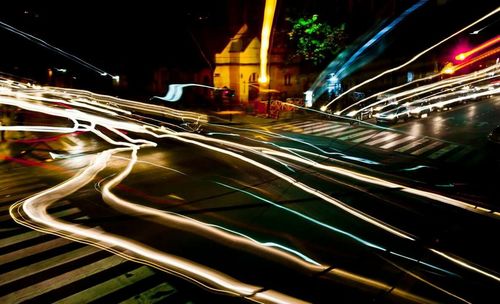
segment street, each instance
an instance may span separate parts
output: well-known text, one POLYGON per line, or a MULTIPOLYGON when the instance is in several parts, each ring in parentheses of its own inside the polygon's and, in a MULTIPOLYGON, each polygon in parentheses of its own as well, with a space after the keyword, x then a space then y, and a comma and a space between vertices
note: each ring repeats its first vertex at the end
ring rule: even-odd
POLYGON ((214 301, 297 302, 455 303, 482 302, 495 296, 499 277, 498 250, 483 236, 498 229, 500 210, 493 193, 479 191, 476 184, 457 184, 464 179, 447 171, 480 150, 462 152, 485 135, 480 132, 462 135, 468 139, 456 141, 442 133, 410 133, 416 125, 430 131, 437 116, 454 123, 474 108, 496 106, 497 100, 483 101, 397 126, 395 130, 324 120, 297 120, 270 123, 266 126, 200 122, 193 113, 176 112, 184 121, 169 118, 169 109, 149 107, 148 112, 163 117, 161 127, 148 116, 142 116, 140 104, 99 95, 89 95, 77 90, 17 88, 1 97, 4 104, 14 103, 27 112, 22 126, 8 131, 1 163, 2 222, 0 300, 6 302, 22 299, 38 302, 108 301, 119 302, 142 297, 155 300, 210 298, 214 301), (28 128, 30 113, 58 116, 45 125, 28 128), (438 176, 428 176, 422 173, 439 172, 438 176))

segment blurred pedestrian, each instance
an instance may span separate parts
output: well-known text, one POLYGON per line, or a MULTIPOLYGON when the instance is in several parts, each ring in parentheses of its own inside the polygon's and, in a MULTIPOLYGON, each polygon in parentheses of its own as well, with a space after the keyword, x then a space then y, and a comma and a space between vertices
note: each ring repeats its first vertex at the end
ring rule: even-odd
MULTIPOLYGON (((10 110, 8 106, 2 105, 0 108, 0 125, 3 126, 7 126, 11 124, 10 110)), ((1 131, 0 129, 0 137, 1 141, 5 141, 6 139, 6 135, 5 133, 6 131, 2 129, 1 131)))

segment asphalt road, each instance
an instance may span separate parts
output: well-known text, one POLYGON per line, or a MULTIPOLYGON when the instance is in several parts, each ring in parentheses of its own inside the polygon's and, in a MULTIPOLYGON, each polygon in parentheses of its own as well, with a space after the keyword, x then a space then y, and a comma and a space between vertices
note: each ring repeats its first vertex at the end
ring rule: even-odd
POLYGON ((486 138, 491 130, 500 124, 500 97, 493 97, 474 101, 469 101, 468 103, 455 107, 450 110, 439 112, 432 112, 428 118, 417 120, 412 120, 406 123, 399 124, 395 126, 396 129, 421 136, 427 136, 440 138, 440 139, 454 142, 465 145, 470 145, 480 149, 487 148, 488 143, 486 138))
MULTIPOLYGON (((433 164, 458 148, 440 141, 428 140, 414 147, 407 135, 326 122, 312 122, 316 126, 301 133, 292 128, 278 135, 259 126, 219 125, 164 121, 169 130, 143 127, 150 119, 124 114, 117 117, 107 113, 91 120, 86 115, 78 116, 81 131, 54 137, 42 132, 29 140, 12 136, 31 136, 35 133, 14 133, 3 145, 0 186, 2 221, 0 247, 0 303, 28 300, 35 302, 152 302, 173 299, 212 303, 242 301, 274 302, 353 303, 451 303, 486 302, 497 295, 500 251, 487 234, 499 230, 499 206, 474 200, 452 189, 437 184, 424 174, 414 178, 412 167, 433 164), (86 120, 98 123, 99 127, 87 127, 86 120), (390 144, 398 137, 402 147, 390 144)), ((69 105, 87 113, 99 113, 96 109, 88 109, 56 92, 53 97, 68 99, 69 105)), ((277 124, 269 124, 268 130, 281 129, 277 124)), ((307 121, 284 123, 306 125, 307 121)))

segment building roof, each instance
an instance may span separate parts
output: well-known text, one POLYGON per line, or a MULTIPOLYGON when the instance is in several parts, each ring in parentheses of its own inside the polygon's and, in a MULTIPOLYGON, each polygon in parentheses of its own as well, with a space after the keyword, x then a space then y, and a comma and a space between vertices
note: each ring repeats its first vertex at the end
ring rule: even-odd
POLYGON ((254 35, 250 34, 248 27, 245 23, 231 40, 229 43, 229 52, 244 52, 254 38, 258 38, 254 35))

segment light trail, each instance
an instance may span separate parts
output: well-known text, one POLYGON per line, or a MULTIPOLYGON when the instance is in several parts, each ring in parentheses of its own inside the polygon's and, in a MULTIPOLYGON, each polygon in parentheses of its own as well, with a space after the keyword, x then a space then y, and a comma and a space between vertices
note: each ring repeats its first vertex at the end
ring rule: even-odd
POLYGON ((194 83, 190 83, 188 84, 170 84, 169 87, 168 91, 164 97, 156 96, 154 96, 150 99, 155 99, 153 98, 159 99, 170 102, 174 102, 179 101, 183 94, 183 89, 187 87, 199 87, 217 90, 221 90, 223 88, 219 88, 211 86, 203 85, 194 83))
POLYGON ((270 43, 272 29, 274 17, 275 7, 276 9, 277 0, 266 0, 263 21, 261 36, 260 61, 260 73, 259 82, 263 83, 267 83, 269 81, 267 73, 268 59, 268 54, 270 43))
POLYGON ((495 44, 499 42, 500 42, 500 35, 495 36, 497 37, 491 39, 476 47, 466 52, 461 53, 456 56, 455 55, 455 60, 462 61, 466 59, 470 56, 478 52, 495 44))
POLYGON ((324 111, 333 103, 347 94, 362 86, 375 80, 387 74, 391 73, 400 69, 408 65, 413 62, 419 58, 423 55, 435 48, 447 41, 463 32, 484 20, 494 15, 500 11, 500 7, 482 17, 470 24, 456 32, 444 39, 421 52, 416 55, 412 58, 406 62, 396 67, 387 70, 369 79, 364 81, 359 84, 352 87, 341 94, 325 105, 321 107, 321 110, 324 111))
POLYGON ((393 87, 388 89, 371 95, 358 101, 336 113, 337 115, 341 115, 345 112, 354 107, 366 101, 378 96, 394 91, 398 90, 407 86, 412 85, 419 82, 430 80, 441 75, 441 73, 436 73, 436 74, 426 77, 415 80, 398 86, 393 87))
POLYGON ((223 149, 193 140, 191 139, 213 142, 240 148, 251 152, 252 149, 240 144, 225 141, 212 138, 208 138, 200 135, 187 133, 180 133, 176 135, 168 134, 166 137, 174 138, 184 142, 189 143, 222 153, 236 158, 252 165, 258 168, 262 169, 300 189, 321 199, 364 221, 376 226, 396 236, 414 241, 414 238, 408 234, 397 229, 377 219, 351 207, 337 199, 330 196, 325 193, 303 183, 266 165, 231 151, 223 149), (190 140, 183 137, 191 138, 190 140))
POLYGON ((497 47, 497 48, 490 50, 475 57, 466 62, 460 64, 455 66, 452 65, 448 67, 450 70, 445 72, 449 74, 451 73, 452 74, 459 70, 479 61, 483 59, 491 56, 496 54, 500 51, 500 47, 497 47))
POLYGON ((327 68, 321 72, 307 92, 312 92, 311 100, 312 104, 317 99, 313 96, 321 96, 327 89, 323 82, 329 74, 336 78, 334 82, 339 82, 367 62, 371 61, 376 54, 370 56, 364 59, 362 64, 359 63, 358 57, 362 55, 365 51, 387 34, 411 13, 425 4, 429 0, 420 0, 410 7, 374 35, 360 47, 345 61, 345 60, 354 47, 348 48, 337 56, 337 58, 329 64, 327 68), (357 64, 353 68, 353 63, 357 64), (319 93, 318 91, 318 87, 320 87, 319 93))
MULTIPOLYGON (((190 218, 129 202, 117 196, 112 190, 128 176, 137 161, 137 151, 142 148, 154 148, 157 144, 153 141, 134 137, 142 135, 158 138, 169 138, 235 158, 277 177, 282 180, 335 206, 355 217, 384 230, 392 235, 408 240, 415 240, 412 236, 362 212, 312 187, 236 151, 245 151, 280 164, 281 157, 319 169, 337 173, 365 182, 390 188, 397 187, 410 194, 458 205, 462 202, 441 195, 407 187, 338 167, 319 164, 297 153, 309 154, 296 148, 290 149, 289 153, 266 148, 245 145, 185 132, 177 132, 150 124, 144 124, 130 120, 121 108, 125 105, 134 111, 143 108, 134 102, 103 96, 94 97, 85 91, 48 89, 51 95, 67 96, 63 103, 56 98, 41 98, 38 94, 44 88, 24 88, 20 94, 5 90, 0 92, 0 103, 67 119, 73 127, 35 126, 29 131, 68 133, 83 131, 94 134, 104 141, 116 147, 94 155, 88 166, 63 183, 39 193, 11 207, 10 214, 19 223, 32 228, 89 243, 113 252, 129 259, 141 262, 185 278, 209 289, 246 297, 251 300, 270 299, 274 302, 301 301, 272 290, 266 290, 259 286, 245 283, 213 269, 164 252, 133 240, 94 229, 68 223, 53 217, 46 211, 51 204, 77 191, 92 182, 100 172, 108 167, 108 162, 117 153, 130 151, 131 157, 123 170, 104 183, 101 194, 104 201, 118 210, 138 215, 150 215, 149 220, 155 220, 164 225, 173 225, 181 229, 202 235, 217 242, 233 244, 237 248, 261 253, 266 257, 302 268, 316 274, 330 267, 297 250, 273 241, 260 241, 234 229, 198 221, 190 218), (53 104, 64 104, 72 108, 57 107, 53 104), (97 110, 102 104, 104 111, 97 110), (98 112, 92 114, 83 111, 98 112), (101 128, 107 130, 105 135, 101 128), (125 252, 134 253, 128 256, 125 252), (29 94, 31 89, 34 95, 29 94)), ((287 208, 289 212, 318 225, 346 236, 370 248, 402 257, 402 255, 294 210, 287 208)), ((330 271, 347 279, 382 288, 385 284, 345 271, 335 269, 330 271)), ((284 210, 280 205, 254 193, 218 182, 220 186, 234 190, 284 210)), ((409 257, 403 256, 409 260, 437 270, 445 270, 409 257)), ((490 213, 493 211, 472 205, 476 212, 490 213)), ((196 113, 186 113, 179 111, 180 116, 201 117, 196 113)), ((159 113, 169 112, 169 109, 157 109, 159 113)), ((414 294, 403 294, 404 297, 411 298, 414 294)), ((241 136, 228 136, 228 138, 240 138, 241 136)), ((18 126, 22 131, 27 126, 18 126)))
POLYGON ((500 278, 499 276, 484 270, 483 270, 469 262, 466 261, 460 258, 454 257, 441 251, 434 249, 430 248, 430 250, 440 256, 461 266, 480 274, 490 278, 499 282, 500 282, 500 278))
POLYGON ((101 69, 89 63, 78 57, 67 52, 48 43, 43 40, 23 31, 20 30, 4 22, 0 21, 0 27, 4 28, 4 29, 22 37, 43 47, 52 51, 54 51, 71 60, 85 67, 98 73, 102 76, 109 76, 113 79, 118 79, 118 76, 112 75, 101 69))
POLYGON ((465 81, 469 81, 476 80, 482 78, 486 79, 489 73, 497 69, 500 65, 496 63, 496 65, 489 67, 479 71, 449 79, 445 79, 435 83, 422 86, 407 90, 382 99, 378 101, 374 102, 349 114, 353 116, 362 111, 368 109, 377 105, 382 104, 394 99, 401 101, 401 97, 409 98, 414 97, 433 91, 443 88, 448 87, 455 85, 459 85, 465 81))
POLYGON ((344 71, 348 69, 352 63, 356 61, 359 56, 368 48, 379 40, 388 33, 395 27, 410 14, 428 2, 428 0, 419 0, 419 1, 407 9, 401 15, 396 18, 375 35, 354 53, 342 66, 335 74, 341 79, 344 78, 344 71))

